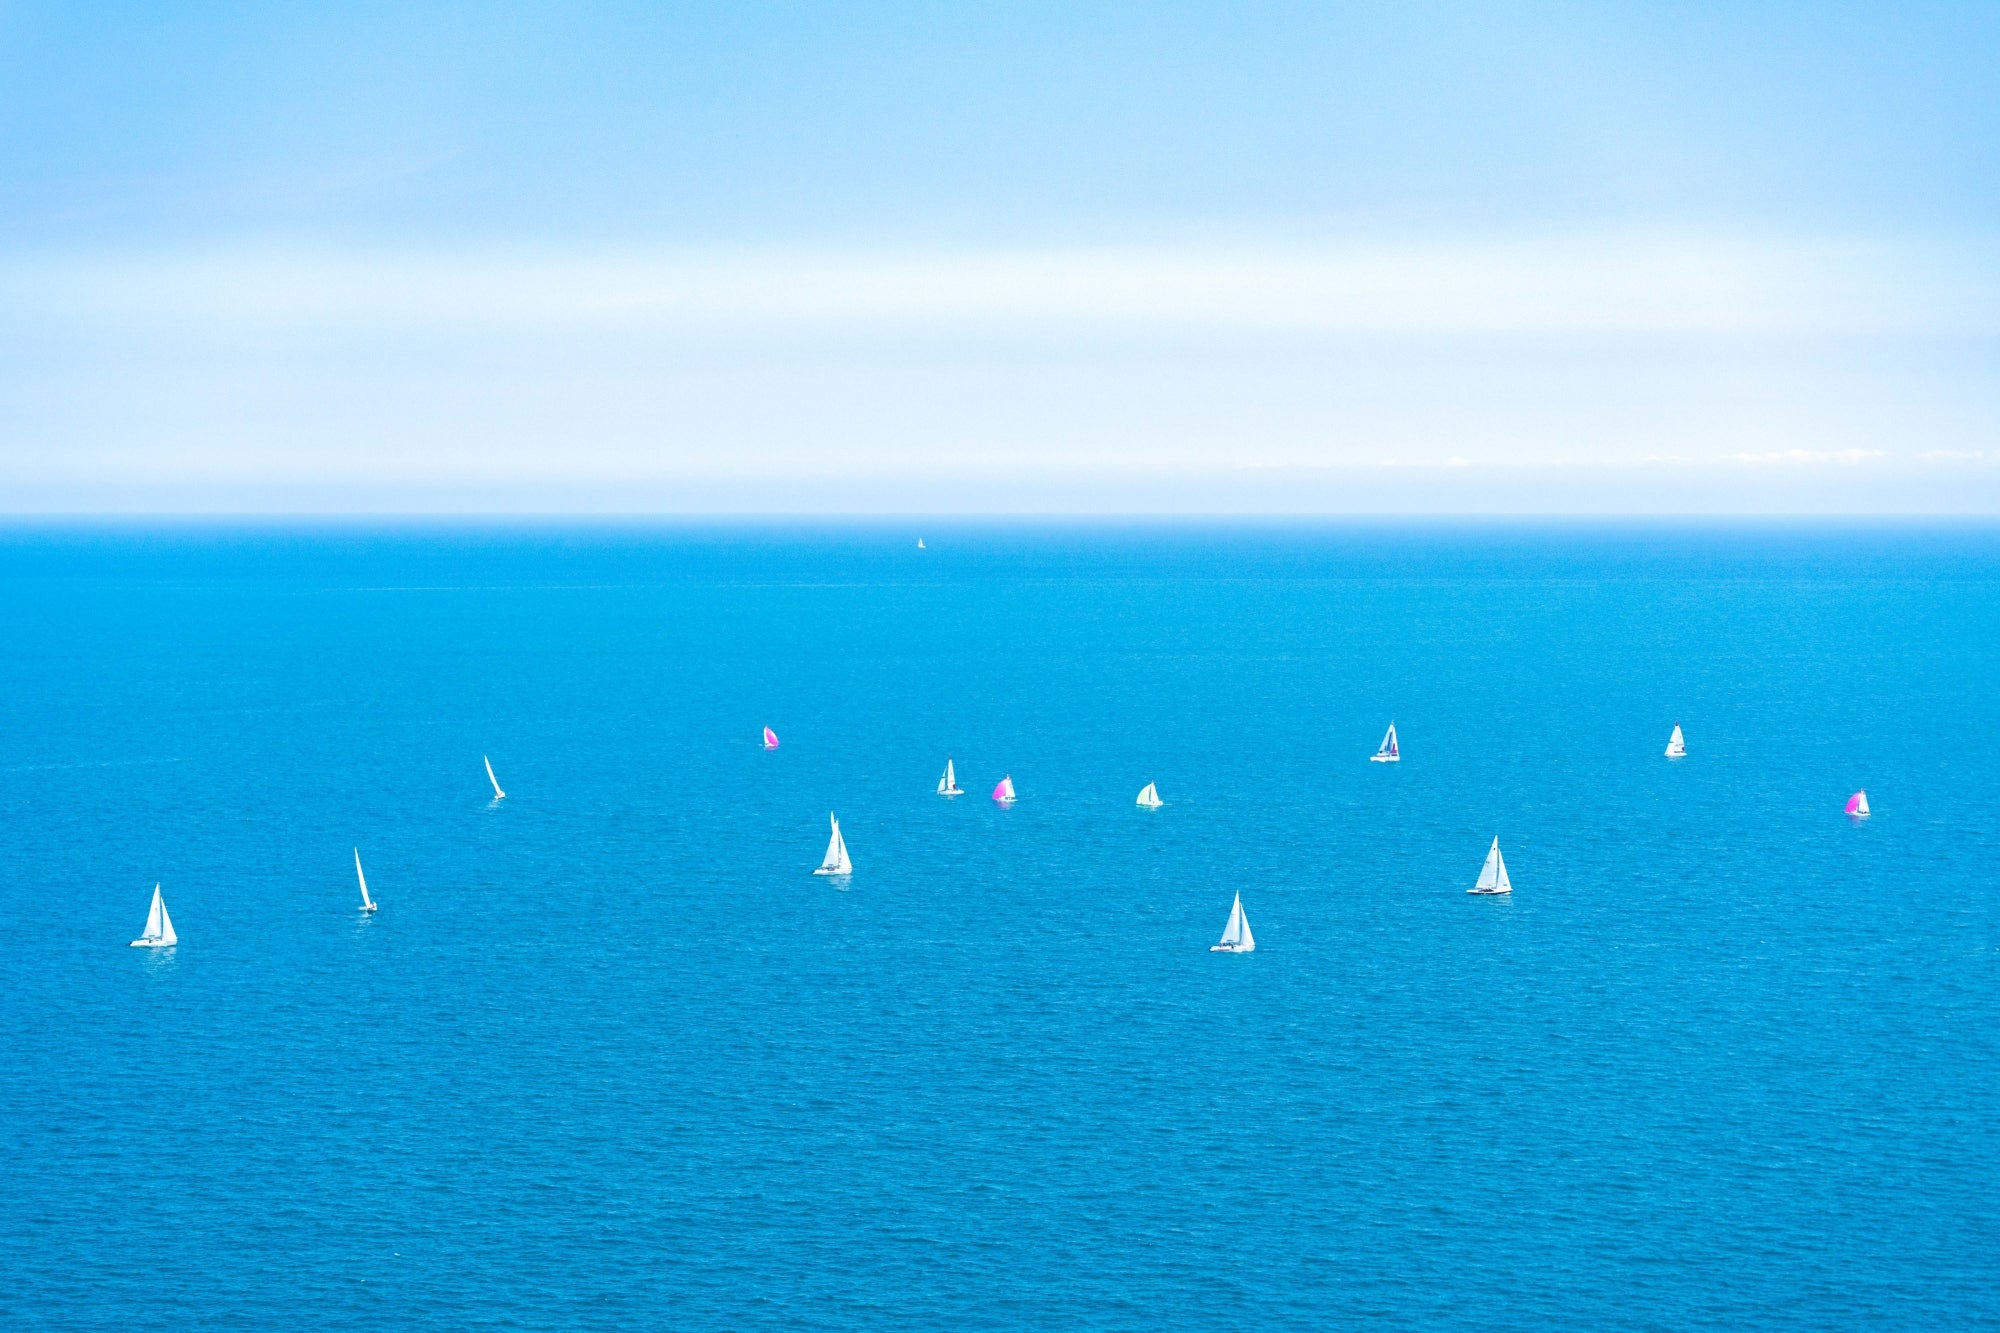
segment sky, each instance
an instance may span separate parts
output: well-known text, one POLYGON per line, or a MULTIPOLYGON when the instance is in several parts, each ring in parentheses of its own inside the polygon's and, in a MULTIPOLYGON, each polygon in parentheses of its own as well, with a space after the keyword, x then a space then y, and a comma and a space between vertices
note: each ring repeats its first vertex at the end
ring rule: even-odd
POLYGON ((2000 4, 1628 4, 388 5, 0 4, 0 512, 2000 513, 2000 4))

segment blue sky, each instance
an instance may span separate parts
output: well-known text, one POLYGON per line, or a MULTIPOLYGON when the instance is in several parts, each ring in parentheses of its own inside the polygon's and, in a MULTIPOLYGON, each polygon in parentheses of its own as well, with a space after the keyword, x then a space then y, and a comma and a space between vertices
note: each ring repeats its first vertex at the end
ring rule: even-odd
POLYGON ((16 510, 1078 510, 1994 512, 2000 505, 2000 5, 432 6, 0 5, 0 508, 16 510))

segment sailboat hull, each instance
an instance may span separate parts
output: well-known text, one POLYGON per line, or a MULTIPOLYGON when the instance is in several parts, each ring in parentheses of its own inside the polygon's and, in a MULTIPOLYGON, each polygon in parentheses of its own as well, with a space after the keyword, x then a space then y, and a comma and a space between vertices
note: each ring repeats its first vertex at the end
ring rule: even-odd
POLYGON ((174 941, 139 939, 130 942, 130 947, 141 948, 168 948, 174 946, 174 941))
POLYGON ((1392 763, 1399 762, 1400 755, 1390 754, 1379 754, 1371 756, 1371 762, 1386 763, 1392 763))
POLYGON ((1482 888, 1477 887, 1467 890, 1469 894, 1487 896, 1507 895, 1511 893, 1511 887, 1502 888, 1498 887, 1490 888, 1482 888))
POLYGON ((1245 953, 1254 951, 1254 946, 1231 945, 1220 944, 1210 947, 1210 952, 1245 953))
POLYGON ((813 874, 820 876, 846 876, 851 874, 851 870, 844 870, 822 867, 813 871, 813 874))

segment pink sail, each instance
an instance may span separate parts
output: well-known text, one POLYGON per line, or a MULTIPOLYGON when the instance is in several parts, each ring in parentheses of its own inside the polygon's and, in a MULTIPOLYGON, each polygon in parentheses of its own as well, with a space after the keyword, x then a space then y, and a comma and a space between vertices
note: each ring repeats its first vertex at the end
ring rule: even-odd
POLYGON ((1870 812, 1869 806, 1865 790, 1855 792, 1847 801, 1845 807, 1845 812, 1850 815, 1861 816, 1868 816, 1870 812))
POLYGON ((992 795, 993 800, 1004 803, 1010 803, 1015 800, 1015 793, 1010 774, 1004 777, 993 790, 992 795))
POLYGON ((770 727, 766 726, 763 730, 763 745, 765 749, 770 750, 779 748, 779 740, 776 734, 770 727))

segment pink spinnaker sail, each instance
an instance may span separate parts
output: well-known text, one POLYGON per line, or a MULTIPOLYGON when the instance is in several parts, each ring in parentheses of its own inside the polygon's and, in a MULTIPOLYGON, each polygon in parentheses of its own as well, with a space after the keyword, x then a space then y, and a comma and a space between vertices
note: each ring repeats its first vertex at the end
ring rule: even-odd
POLYGON ((776 734, 770 727, 766 726, 763 730, 763 747, 768 750, 779 748, 779 740, 776 734))
POLYGON ((1845 806, 1845 812, 1850 815, 1867 816, 1870 812, 1865 790, 1855 792, 1848 800, 1845 806))
POLYGON ((1008 803, 1015 800, 1015 793, 1010 774, 1004 777, 993 790, 992 799, 999 802, 1008 803))

